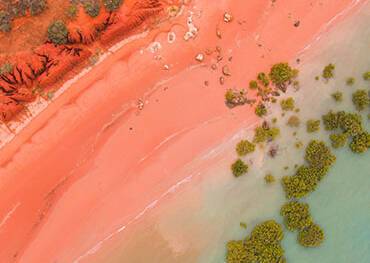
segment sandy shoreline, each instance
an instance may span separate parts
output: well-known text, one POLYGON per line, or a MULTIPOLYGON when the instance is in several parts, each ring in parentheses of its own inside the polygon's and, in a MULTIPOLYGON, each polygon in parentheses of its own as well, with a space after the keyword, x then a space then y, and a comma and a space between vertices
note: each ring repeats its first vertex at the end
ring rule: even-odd
MULTIPOLYGON (((0 153, 3 166, 0 171, 3 197, 0 203, 0 242, 4 244, 0 257, 3 261, 40 262, 70 262, 78 258, 136 215, 149 203, 171 186, 182 180, 176 172, 195 157, 229 137, 241 128, 257 121, 251 109, 246 107, 229 111, 222 102, 225 89, 229 87, 245 87, 257 70, 264 70, 272 63, 283 60, 289 60, 308 43, 319 29, 353 1, 344 1, 324 7, 287 1, 268 8, 270 1, 250 4, 235 0, 204 11, 199 19, 195 14, 194 22, 200 29, 198 37, 186 43, 182 39, 187 27, 175 25, 172 29, 178 38, 174 44, 167 43, 167 33, 154 32, 146 37, 119 50, 75 83, 71 89, 57 99, 8 145, 0 153), (209 67, 214 61, 213 56, 206 56, 206 60, 200 65, 193 59, 198 52, 220 45, 224 51, 224 60, 220 63, 230 65, 232 76, 223 87, 217 82, 221 71, 213 72, 209 67), (162 43, 162 48, 154 54, 148 51, 134 51, 152 41, 155 35, 155 41, 162 43), (228 10, 237 18, 233 23, 225 24, 221 21, 224 10, 228 10), (301 20, 301 27, 294 28, 294 19, 286 19, 289 12, 301 20), (218 23, 224 35, 222 40, 216 39, 214 27, 218 23), (139 99, 144 100, 144 109, 139 112, 134 104, 139 99), (269 20, 258 17, 267 9, 269 20), (257 46, 255 39, 257 35, 262 47, 257 46), (169 71, 162 69, 167 64, 171 66, 169 71), (143 95, 156 87, 150 96, 143 95), (233 57, 232 62, 225 62, 229 56, 233 57), (169 80, 156 86, 163 78, 169 80), (152 59, 159 54, 162 60, 152 59), (282 25, 274 31, 276 24, 282 25), (17 151, 17 144, 23 146, 17 151), (68 229, 69 235, 62 235, 68 229), (209 86, 203 84, 207 79, 209 86), (245 61, 253 61, 246 65, 245 61)), ((208 1, 197 1, 197 10, 205 10, 208 1)), ((185 17, 180 17, 178 22, 185 23, 185 17)))

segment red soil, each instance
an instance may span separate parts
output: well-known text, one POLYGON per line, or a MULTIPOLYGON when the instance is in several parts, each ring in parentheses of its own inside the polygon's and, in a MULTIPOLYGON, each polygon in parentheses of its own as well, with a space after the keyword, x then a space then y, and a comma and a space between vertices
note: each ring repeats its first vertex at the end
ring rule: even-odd
MULTIPOLYGON (((58 87, 54 84, 60 84, 62 79, 73 69, 93 55, 95 51, 100 49, 101 45, 113 44, 122 38, 144 29, 139 27, 152 16, 160 14, 165 15, 164 7, 168 4, 159 0, 133 1, 126 1, 117 12, 111 13, 108 12, 102 7, 99 16, 93 19, 84 12, 82 7, 80 7, 76 19, 68 22, 67 26, 69 30, 69 45, 57 46, 47 42, 35 47, 27 51, 12 53, 6 53, 0 56, 0 66, 4 63, 9 63, 14 66, 11 72, 2 74, 0 80, 0 98, 5 97, 0 100, 0 121, 7 123, 12 120, 24 109, 26 109, 28 102, 32 102, 38 95, 43 94, 49 89, 58 87), (36 88, 38 92, 34 92, 36 88)), ((32 19, 39 19, 27 17, 21 19, 17 19, 18 23, 32 19)), ((46 27, 41 26, 45 33, 38 38, 43 38, 46 33, 46 27)), ((65 9, 58 9, 60 13, 64 14, 65 9)), ((43 25, 51 23, 45 20, 43 25)), ((30 36, 34 36, 31 32, 30 36)))

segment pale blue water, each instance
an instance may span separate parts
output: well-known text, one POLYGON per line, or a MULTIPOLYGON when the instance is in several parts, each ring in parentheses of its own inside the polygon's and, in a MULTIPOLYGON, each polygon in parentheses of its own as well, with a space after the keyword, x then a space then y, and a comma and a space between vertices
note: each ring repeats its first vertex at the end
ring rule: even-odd
POLYGON ((359 156, 352 153, 346 149, 336 151, 337 162, 326 179, 320 186, 317 191, 306 199, 310 205, 312 213, 316 221, 325 229, 326 239, 321 247, 312 249, 303 248, 296 243, 296 234, 289 233, 284 240, 283 244, 286 249, 286 255, 289 262, 310 263, 322 262, 329 263, 370 263, 370 153, 359 156))

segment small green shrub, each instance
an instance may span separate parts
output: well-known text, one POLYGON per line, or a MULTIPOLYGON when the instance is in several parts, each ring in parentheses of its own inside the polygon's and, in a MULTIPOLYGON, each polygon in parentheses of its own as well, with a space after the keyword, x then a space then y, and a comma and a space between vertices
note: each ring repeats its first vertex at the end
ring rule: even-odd
POLYGON ((253 80, 249 82, 249 88, 253 90, 258 89, 258 85, 257 81, 253 80))
POLYGON ((282 185, 287 198, 289 199, 294 198, 298 199, 304 197, 315 190, 318 184, 327 173, 328 169, 327 167, 323 168, 319 168, 303 166, 300 166, 296 172, 293 176, 284 176, 282 179, 282 185))
POLYGON ((76 18, 78 12, 78 8, 77 4, 72 4, 67 8, 66 13, 66 15, 71 19, 72 19, 76 18))
POLYGON ((340 118, 346 113, 342 112, 337 112, 329 111, 328 113, 322 116, 323 121, 325 129, 328 130, 334 130, 338 128, 339 126, 340 118))
POLYGON ((246 262, 247 255, 247 251, 243 240, 237 240, 239 241, 232 240, 227 243, 227 250, 226 259, 227 263, 241 263, 246 262))
POLYGON ((291 97, 289 97, 289 98, 281 100, 280 103, 281 109, 284 111, 293 111, 295 106, 295 102, 293 98, 291 97))
POLYGON ((233 174, 235 177, 239 177, 243 175, 248 172, 249 167, 248 166, 248 165, 244 163, 241 159, 238 159, 231 165, 231 169, 233 174))
POLYGON ((342 102, 343 100, 343 93, 338 91, 331 94, 331 95, 333 99, 337 102, 342 102))
POLYGON ((257 116, 262 117, 266 115, 267 114, 267 110, 266 106, 262 103, 260 103, 256 106, 255 111, 255 113, 257 116))
POLYGON ((370 146, 370 135, 369 133, 365 131, 354 136, 351 143, 350 144, 350 149, 355 153, 363 153, 367 151, 370 146))
POLYGON ((245 92, 243 89, 238 91, 239 90, 228 89, 225 94, 225 102, 227 106, 232 107, 240 106, 245 104, 247 100, 245 93, 245 92))
POLYGON ((346 84, 349 86, 353 86, 355 82, 355 78, 351 77, 350 77, 346 79, 346 84))
POLYGON ((317 168, 324 168, 329 167, 335 162, 336 158, 331 152, 329 148, 326 146, 324 142, 315 140, 311 140, 306 148, 305 155, 305 160, 308 162, 310 166, 317 168))
POLYGON ((227 244, 226 263, 255 263, 259 262, 264 263, 273 263, 271 262, 281 263, 286 262, 284 255, 284 251, 281 245, 281 241, 283 238, 283 232, 282 228, 278 223, 273 220, 269 220, 255 226, 251 233, 245 240, 233 241, 228 242, 227 244))
POLYGON ((41 14, 46 8, 47 5, 46 0, 31 0, 29 4, 29 7, 31 15, 34 16, 41 14))
POLYGON ((341 113, 338 119, 339 119, 339 126, 342 130, 344 132, 352 136, 354 136, 362 132, 363 131, 362 122, 362 116, 356 113, 348 113, 342 112, 344 113, 341 113))
POLYGON ((340 133, 342 134, 331 134, 330 136, 331 144, 333 148, 339 148, 345 146, 346 143, 348 138, 348 135, 344 133, 340 133))
POLYGON ((276 181, 275 177, 271 174, 266 174, 264 178, 266 184, 271 184, 275 182, 276 181))
POLYGON ((263 86, 267 87, 268 86, 270 82, 267 75, 265 74, 267 73, 261 72, 257 75, 257 79, 261 82, 263 86))
POLYGON ((370 80, 370 71, 366 72, 363 74, 363 79, 366 80, 370 80))
POLYGON ((59 20, 57 20, 50 24, 48 28, 48 39, 53 43, 57 45, 66 44, 68 43, 68 35, 69 33, 67 28, 63 21, 59 20))
POLYGON ((95 0, 87 0, 89 1, 85 1, 83 6, 86 13, 87 14, 91 17, 93 17, 93 18, 98 16, 100 12, 100 5, 99 1, 95 0))
POLYGON ((322 73, 322 77, 327 80, 333 78, 334 76, 335 65, 334 65, 330 63, 326 66, 325 67, 322 73))
POLYGON ((123 0, 103 0, 103 3, 107 11, 112 12, 116 10, 120 7, 123 2, 123 0))
POLYGON ((272 66, 269 75, 272 82, 274 84, 279 87, 284 86, 285 86, 294 78, 298 75, 298 70, 291 68, 288 63, 279 63, 272 66))
POLYGON ((320 120, 315 120, 311 119, 306 122, 306 128, 307 132, 312 133, 320 130, 320 120))
POLYGON ((11 30, 11 17, 9 13, 5 11, 0 11, 0 31, 3 32, 10 32, 11 30))
POLYGON ((355 91, 352 95, 352 99, 353 103, 358 111, 361 111, 370 106, 370 100, 369 95, 367 90, 362 89, 355 91))
POLYGON ((298 243, 305 247, 317 247, 321 245, 323 243, 324 239, 324 233, 322 229, 319 225, 315 224, 311 224, 310 226, 305 228, 301 231, 299 232, 298 237, 298 243))
POLYGON ((239 156, 244 156, 255 151, 255 144, 252 143, 247 140, 242 140, 237 144, 236 149, 236 151, 239 156))
POLYGON ((256 127, 255 132, 254 140, 252 140, 256 143, 259 143, 268 141, 272 141, 280 134, 280 130, 278 128, 274 127, 270 128, 269 126, 268 128, 259 126, 260 127, 256 127))
POLYGON ((7 62, 5 63, 4 64, 0 66, 0 75, 1 75, 12 72, 13 70, 13 65, 11 63, 7 62))

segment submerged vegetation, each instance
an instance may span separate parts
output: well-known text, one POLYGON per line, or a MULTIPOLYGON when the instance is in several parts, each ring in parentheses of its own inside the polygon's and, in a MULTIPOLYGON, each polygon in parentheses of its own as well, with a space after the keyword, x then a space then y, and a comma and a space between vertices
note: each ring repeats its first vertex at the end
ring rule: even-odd
POLYGON ((330 63, 331 64, 329 64, 323 69, 322 76, 324 79, 328 80, 334 77, 334 75, 335 65, 330 63))
POLYGON ((352 99, 353 103, 358 111, 361 111, 369 107, 370 103, 370 99, 368 91, 367 91, 363 89, 359 89, 361 90, 356 90, 352 95, 352 99))
POLYGON ((280 105, 282 110, 285 111, 293 111, 295 107, 295 102, 293 98, 291 97, 289 97, 289 98, 281 100, 280 105))
MULTIPOLYGON (((285 227, 289 230, 297 232, 297 242, 304 247, 316 247, 321 245, 325 238, 324 231, 314 220, 310 212, 309 205, 300 200, 316 190, 320 183, 325 177, 336 160, 336 156, 330 150, 343 147, 349 142, 349 148, 355 153, 365 153, 370 146, 370 133, 363 128, 362 116, 358 113, 331 110, 321 116, 325 130, 330 132, 329 137, 331 144, 331 148, 324 141, 313 139, 306 146, 304 154, 304 164, 294 166, 296 170, 293 175, 281 177, 281 183, 287 200, 280 210, 280 214, 283 218, 285 227)), ((275 221, 266 221, 252 230, 251 235, 244 240, 228 242, 227 263, 234 263, 285 262, 281 246, 264 246, 269 242, 282 239, 276 238, 269 238, 271 234, 264 237, 262 242, 258 240, 256 232, 266 233, 266 228, 261 226, 275 221)), ((254 143, 272 142, 281 132, 277 127, 271 127, 266 121, 260 126, 256 127, 253 142, 241 141, 237 147, 237 152, 240 156, 247 155, 249 146, 254 149, 254 143)), ((270 81, 277 87, 284 87, 292 82, 297 75, 298 71, 292 68, 286 63, 280 63, 273 66, 269 75, 270 81)), ((352 96, 353 103, 358 111, 363 111, 369 107, 370 103, 368 90, 361 89, 354 92, 352 96)), ((294 98, 290 97, 280 101, 282 116, 286 115, 285 111, 291 111, 300 112, 295 107, 294 98)), ((321 119, 308 119, 306 123, 306 132, 312 133, 320 130, 321 119)), ((323 69, 322 78, 327 81, 334 77, 335 65, 329 64, 323 69)), ((300 126, 300 118, 296 115, 290 115, 287 124, 292 127, 300 126)), ((337 91, 331 94, 332 98, 338 102, 343 101, 343 92, 337 91)), ((269 85, 266 74, 259 73, 257 78, 262 85, 269 85)), ((269 173, 264 176, 265 184, 275 183, 275 177, 269 173)), ((256 108, 257 115, 262 116, 266 113, 260 105, 256 108)), ((250 81, 250 88, 260 90, 257 81, 250 81)), ((350 86, 355 83, 355 79, 351 77, 346 79, 346 84, 350 86)), ((370 80, 370 71, 363 74, 364 80, 370 80)), ((299 149, 304 144, 298 140, 295 145, 299 144, 299 149)), ((273 118, 271 123, 276 123, 277 119, 273 118)), ((273 233, 279 232, 274 229, 273 233)), ((297 132, 292 135, 296 136, 297 132)))
POLYGON ((281 245, 281 241, 283 238, 283 229, 277 222, 273 220, 269 220, 255 226, 250 235, 243 240, 233 241, 228 242, 227 247, 227 252, 226 257, 227 263, 257 263, 255 262, 272 263, 272 262, 281 263, 286 262, 284 255, 284 251, 281 245))
POLYGON ((247 140, 242 140, 237 144, 236 149, 236 151, 239 156, 244 156, 255 151, 255 144, 254 144, 247 140))
POLYGON ((297 230, 302 230, 307 227, 311 225, 313 222, 313 220, 310 214, 309 207, 309 205, 305 203, 301 203, 297 201, 289 201, 283 205, 280 211, 281 215, 283 216, 285 225, 288 229, 292 231, 297 230))
POLYGON ((321 245, 324 240, 324 232, 320 226, 316 224, 311 224, 311 225, 305 228, 301 231, 299 232, 298 237, 298 243, 305 247, 316 247, 321 245))
POLYGON ((238 159, 231 165, 231 169, 233 174, 235 177, 239 177, 247 173, 249 168, 247 164, 245 164, 243 160, 239 159, 238 159))
POLYGON ((256 143, 260 143, 264 142, 273 141, 280 133, 280 129, 276 127, 270 127, 258 126, 260 127, 256 127, 255 132, 254 140, 252 140, 256 143))
POLYGON ((311 133, 316 132, 320 130, 320 120, 317 120, 311 119, 306 122, 306 128, 307 132, 311 133))
POLYGON ((331 95, 333 99, 337 102, 342 102, 343 100, 343 93, 339 91, 337 91, 331 94, 331 95))

